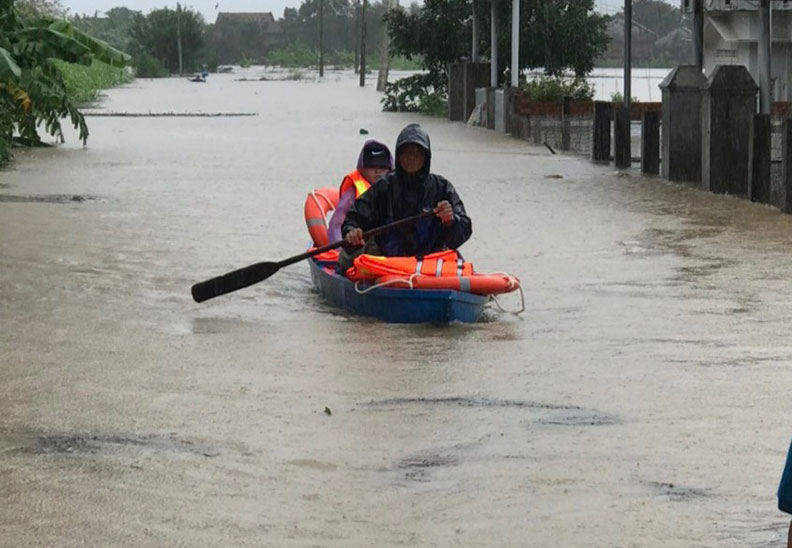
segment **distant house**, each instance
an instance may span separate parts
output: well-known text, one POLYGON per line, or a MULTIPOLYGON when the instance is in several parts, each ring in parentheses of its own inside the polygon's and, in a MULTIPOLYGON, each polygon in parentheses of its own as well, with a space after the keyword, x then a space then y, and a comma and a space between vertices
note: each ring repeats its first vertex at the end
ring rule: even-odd
POLYGON ((237 63, 244 58, 254 61, 258 61, 272 49, 280 44, 282 32, 280 22, 276 20, 271 12, 219 12, 214 25, 214 36, 219 64, 237 63))
MULTIPOLYGON (((657 33, 645 26, 633 20, 632 23, 632 56, 636 59, 647 59, 653 57, 655 53, 655 42, 660 38, 657 33)), ((604 57, 617 59, 623 57, 624 39, 624 30, 625 22, 623 13, 621 12, 613 16, 610 21, 608 27, 608 34, 610 37, 610 41, 604 57)))

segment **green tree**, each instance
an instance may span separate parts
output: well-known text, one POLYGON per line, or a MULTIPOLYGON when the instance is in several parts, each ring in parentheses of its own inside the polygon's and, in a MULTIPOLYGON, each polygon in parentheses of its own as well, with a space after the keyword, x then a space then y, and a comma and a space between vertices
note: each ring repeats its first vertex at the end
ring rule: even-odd
POLYGON ((114 66, 123 66, 129 58, 126 54, 78 30, 67 21, 50 16, 20 16, 15 8, 13 0, 0 0, 0 165, 10 159, 10 147, 13 141, 33 145, 41 142, 39 128, 63 140, 61 119, 67 118, 79 132, 80 139, 85 142, 88 136, 88 129, 82 114, 66 89, 62 74, 54 60, 89 65, 96 59, 114 66))
MULTIPOLYGON (((323 50, 332 59, 334 54, 345 52, 352 52, 359 48, 357 29, 360 0, 324 0, 324 17, 323 50)), ((316 51, 318 62, 319 34, 319 0, 306 0, 297 8, 285 8, 282 25, 285 40, 288 45, 307 48, 316 51)), ((366 51, 368 59, 374 59, 380 47, 385 31, 384 15, 387 11, 387 0, 381 0, 367 3, 366 18, 366 51)))
POLYGON ((66 18, 68 10, 61 4, 60 0, 16 0, 15 7, 19 16, 25 18, 41 16, 52 16, 62 18, 66 18))
POLYGON ((177 33, 177 26, 180 27, 183 65, 185 71, 193 71, 199 68, 203 61, 199 56, 204 42, 204 34, 205 26, 202 16, 198 12, 185 8, 180 8, 180 12, 166 8, 151 11, 148 15, 134 14, 130 32, 130 43, 129 50, 136 58, 148 56, 159 61, 171 74, 179 71, 179 63, 177 33))
MULTIPOLYGON (((394 10, 386 18, 387 28, 392 40, 391 51, 409 59, 418 58, 427 74, 404 79, 388 86, 385 102, 386 108, 401 110, 404 106, 421 110, 422 96, 436 104, 435 94, 445 95, 447 83, 447 64, 469 58, 472 29, 472 0, 426 0, 420 9, 412 7, 410 11, 394 10)), ((607 17, 594 12, 593 0, 522 0, 520 4, 520 68, 542 68, 547 75, 558 76, 570 70, 582 77, 593 69, 595 60, 606 47, 608 38, 606 33, 607 17)), ((498 73, 502 79, 503 71, 511 62, 511 3, 500 2, 496 9, 497 25, 500 31, 496 41, 499 61, 498 73)), ((479 49, 485 57, 492 57, 490 42, 490 10, 482 10, 479 22, 480 36, 479 49)))
POLYGON ((115 7, 105 12, 104 17, 94 16, 74 16, 71 21, 79 29, 121 50, 128 50, 132 26, 136 15, 142 15, 138 12, 125 7, 115 7))
MULTIPOLYGON (((607 28, 607 17, 594 11, 594 0, 523 0, 520 5, 520 68, 536 69, 541 67, 547 75, 560 76, 570 70, 577 76, 583 76, 593 71, 595 59, 607 48, 608 41, 607 28)), ((500 2, 502 10, 499 14, 499 28, 503 30, 498 39, 499 59, 503 61, 501 67, 510 63, 510 32, 511 8, 506 9, 505 4, 500 2)))
POLYGON ((633 21, 653 30, 657 35, 661 37, 677 29, 684 24, 684 16, 678 4, 672 5, 662 0, 633 0, 632 7, 632 15, 633 21))

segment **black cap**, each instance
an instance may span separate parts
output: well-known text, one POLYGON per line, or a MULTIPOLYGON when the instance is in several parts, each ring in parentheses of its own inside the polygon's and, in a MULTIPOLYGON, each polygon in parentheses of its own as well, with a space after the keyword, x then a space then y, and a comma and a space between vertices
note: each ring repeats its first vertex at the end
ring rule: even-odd
POLYGON ((364 168, 382 167, 391 169, 391 164, 390 153, 386 147, 373 146, 365 149, 363 154, 362 163, 364 168))

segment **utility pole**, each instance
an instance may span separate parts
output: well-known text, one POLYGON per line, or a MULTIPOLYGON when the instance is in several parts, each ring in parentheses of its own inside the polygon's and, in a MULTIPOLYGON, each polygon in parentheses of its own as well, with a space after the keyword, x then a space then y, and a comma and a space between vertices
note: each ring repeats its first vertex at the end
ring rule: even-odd
POLYGON ((359 52, 360 36, 359 32, 360 24, 360 0, 356 0, 355 5, 355 9, 356 13, 355 18, 355 48, 354 69, 357 73, 359 69, 359 52))
POLYGON ((632 19, 632 0, 624 0, 624 97, 623 106, 614 112, 614 163, 617 168, 629 168, 631 164, 631 41, 632 19))
POLYGON ((519 30, 520 0, 512 0, 512 16, 511 55, 511 78, 510 85, 515 88, 517 88, 519 84, 519 75, 520 71, 519 60, 519 30))
POLYGON ((179 75, 182 76, 183 74, 183 68, 182 45, 180 24, 181 8, 179 3, 177 3, 176 16, 177 14, 177 43, 178 55, 179 75))
POLYGON ((479 62, 479 32, 478 21, 477 0, 472 0, 472 33, 471 56, 471 61, 475 63, 479 62))
POLYGON ((367 0, 362 0, 361 17, 361 40, 360 63, 360 76, 359 83, 360 87, 365 87, 366 58, 366 12, 367 0))
MULTIPOLYGON (((386 28, 383 36, 381 48, 380 65, 376 89, 380 92, 384 92, 388 81, 390 57, 390 37, 386 28)), ((389 13, 399 5, 399 0, 389 0, 386 14, 389 13)))
POLYGON ((497 29, 497 13, 496 0, 491 0, 491 25, 490 40, 491 44, 490 61, 490 87, 497 88, 498 86, 498 61, 497 38, 498 34, 497 29))
POLYGON ((323 60, 323 12, 324 0, 319 0, 319 78, 323 77, 324 73, 323 60))
POLYGON ((632 16, 632 0, 625 0, 624 7, 624 96, 624 106, 629 111, 631 107, 631 46, 632 16))
POLYGON ((693 34, 694 56, 694 64, 698 67, 699 71, 703 71, 703 34, 704 20, 703 7, 702 5, 704 0, 693 0, 693 34))
POLYGON ((760 88, 760 113, 765 114, 770 114, 772 97, 771 82, 771 11, 770 0, 760 0, 759 14, 760 18, 758 48, 759 82, 760 88))

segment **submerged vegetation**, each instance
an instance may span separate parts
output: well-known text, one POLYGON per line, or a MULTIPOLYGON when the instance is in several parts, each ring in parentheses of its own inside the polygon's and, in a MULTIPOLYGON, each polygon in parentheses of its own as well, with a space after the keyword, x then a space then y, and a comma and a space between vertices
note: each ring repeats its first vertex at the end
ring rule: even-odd
POLYGON ((128 69, 121 67, 115 67, 99 61, 94 60, 92 64, 88 65, 75 64, 56 60, 55 64, 62 73, 67 92, 74 102, 79 105, 95 101, 102 90, 130 82, 132 77, 128 69))

